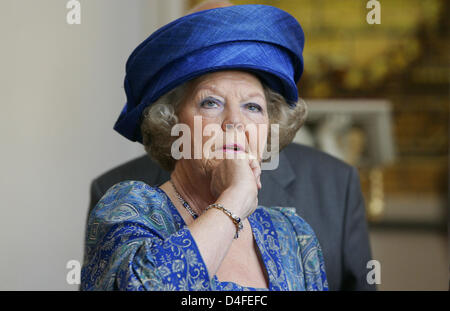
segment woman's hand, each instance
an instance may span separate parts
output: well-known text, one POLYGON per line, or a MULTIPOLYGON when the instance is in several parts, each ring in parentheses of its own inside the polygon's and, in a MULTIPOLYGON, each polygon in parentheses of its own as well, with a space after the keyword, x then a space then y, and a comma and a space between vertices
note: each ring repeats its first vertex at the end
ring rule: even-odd
POLYGON ((258 204, 258 189, 261 189, 261 184, 260 180, 261 170, 258 160, 247 157, 244 159, 224 159, 212 172, 210 188, 211 192, 215 197, 219 197, 223 195, 229 196, 233 199, 226 201, 233 202, 232 206, 225 206, 229 209, 243 219, 250 215, 256 208, 258 204))

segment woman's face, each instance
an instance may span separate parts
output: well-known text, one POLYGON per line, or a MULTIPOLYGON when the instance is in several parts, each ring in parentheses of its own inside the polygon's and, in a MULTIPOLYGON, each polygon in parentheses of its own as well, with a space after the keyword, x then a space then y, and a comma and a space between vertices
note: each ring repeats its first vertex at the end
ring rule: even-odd
POLYGON ((204 75, 194 80, 190 81, 182 104, 178 112, 179 122, 188 125, 191 131, 191 158, 195 163, 208 171, 214 168, 224 158, 255 157, 260 163, 267 139, 269 119, 266 100, 262 84, 256 76, 242 71, 220 71, 204 75), (201 147, 194 146, 195 130, 201 130, 201 147), (194 152, 201 150, 201 159, 195 158, 194 152), (197 123, 194 122, 194 117, 197 117, 197 123), (201 120, 201 126, 199 126, 199 120, 201 120))

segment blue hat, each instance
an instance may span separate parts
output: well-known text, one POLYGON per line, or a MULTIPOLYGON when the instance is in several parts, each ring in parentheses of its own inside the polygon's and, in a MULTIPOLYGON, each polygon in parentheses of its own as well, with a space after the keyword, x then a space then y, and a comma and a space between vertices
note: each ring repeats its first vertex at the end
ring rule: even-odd
POLYGON ((297 84, 303 71, 304 32, 295 18, 283 10, 268 5, 236 5, 234 6, 209 9, 184 16, 160 28, 138 46, 131 54, 126 64, 126 74, 124 83, 127 102, 113 128, 129 140, 142 142, 140 127, 142 113, 145 108, 153 103, 161 96, 182 83, 207 73, 229 69, 240 69, 252 72, 271 88, 285 97, 290 106, 294 106, 298 98, 297 84))

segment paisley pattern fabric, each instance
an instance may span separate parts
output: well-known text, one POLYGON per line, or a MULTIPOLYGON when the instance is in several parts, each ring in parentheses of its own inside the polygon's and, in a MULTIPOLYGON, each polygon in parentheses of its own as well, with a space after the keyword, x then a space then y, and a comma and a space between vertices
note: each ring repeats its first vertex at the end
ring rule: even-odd
POLYGON ((195 241, 178 211, 163 190, 137 181, 126 181, 117 184, 110 188, 90 214, 86 234, 84 261, 81 276, 81 290, 328 290, 322 251, 312 228, 296 214, 294 208, 268 207, 260 206, 248 217, 254 237, 269 277, 269 288, 260 288, 244 287, 232 282, 220 282, 216 276, 210 277, 195 241))

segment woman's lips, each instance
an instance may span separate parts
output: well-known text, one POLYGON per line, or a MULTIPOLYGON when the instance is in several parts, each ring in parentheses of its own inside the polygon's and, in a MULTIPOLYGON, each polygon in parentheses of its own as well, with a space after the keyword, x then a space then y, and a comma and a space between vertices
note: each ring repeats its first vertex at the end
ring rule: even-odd
POLYGON ((245 152, 245 149, 239 144, 226 144, 228 145, 223 145, 223 148, 222 148, 224 152, 231 152, 236 153, 241 152, 245 152))

